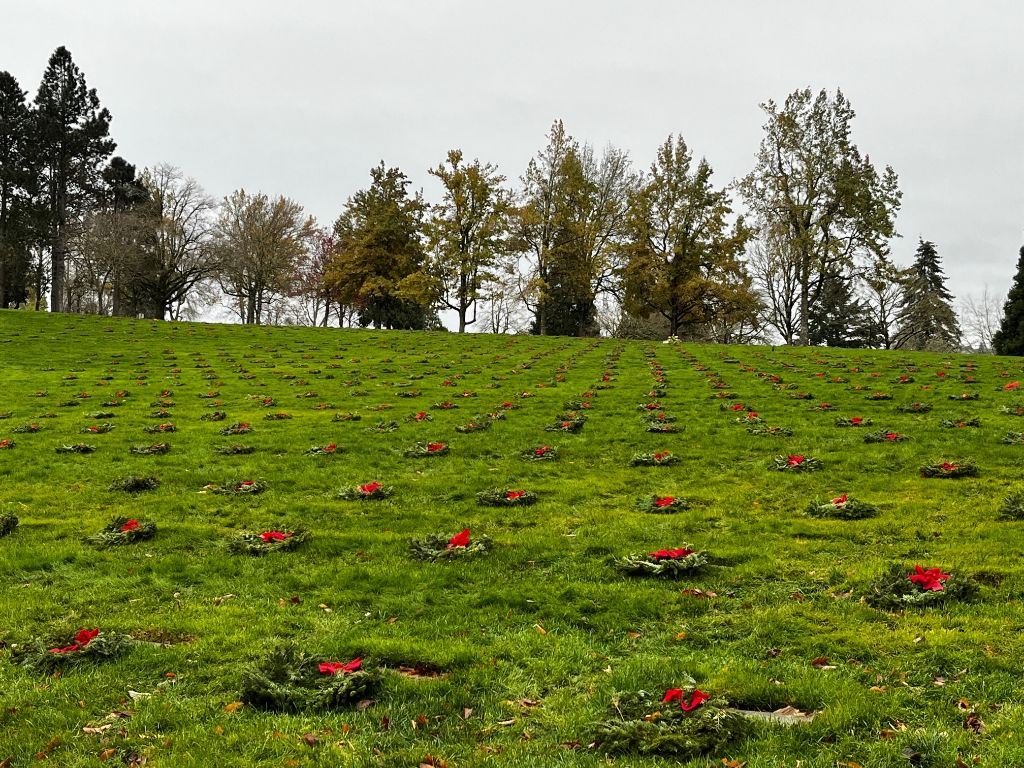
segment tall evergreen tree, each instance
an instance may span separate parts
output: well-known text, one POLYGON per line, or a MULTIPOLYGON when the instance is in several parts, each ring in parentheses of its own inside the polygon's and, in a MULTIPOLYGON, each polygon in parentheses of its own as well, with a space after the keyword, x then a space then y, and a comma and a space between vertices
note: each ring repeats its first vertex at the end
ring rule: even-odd
POLYGON ((26 93, 22 91, 16 79, 7 72, 0 72, 0 309, 18 305, 27 298, 30 267, 31 203, 28 191, 32 180, 29 156, 30 121, 31 113, 26 101, 26 93))
POLYGON ((829 273, 824 279, 818 301, 811 308, 809 322, 811 343, 815 345, 826 345, 830 347, 849 348, 873 347, 880 344, 880 333, 867 305, 854 295, 851 277, 839 273, 829 273))
POLYGON ((1024 355, 1024 245, 1020 250, 1015 277, 1004 306, 1004 314, 999 328, 993 337, 993 346, 997 354, 1019 356, 1024 355))
POLYGON ((101 106, 95 90, 87 87, 84 75, 75 64, 69 51, 61 45, 51 56, 35 99, 35 118, 33 152, 41 174, 42 194, 46 210, 51 272, 51 311, 64 311, 66 266, 71 226, 76 218, 88 210, 99 190, 101 167, 117 145, 109 137, 110 112, 101 106))
POLYGON ((908 270, 900 312, 896 347, 918 350, 954 350, 959 347, 961 335, 958 319, 952 304, 953 295, 945 288, 945 280, 935 243, 921 239, 917 249, 914 262, 908 270))

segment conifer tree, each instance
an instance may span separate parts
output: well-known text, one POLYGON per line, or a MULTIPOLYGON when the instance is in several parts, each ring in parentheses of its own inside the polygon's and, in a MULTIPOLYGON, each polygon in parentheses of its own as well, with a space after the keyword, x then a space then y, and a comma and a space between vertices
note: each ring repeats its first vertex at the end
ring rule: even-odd
POLYGON ((905 286, 904 296, 899 317, 899 330, 897 334, 897 346, 905 349, 922 350, 954 350, 959 347, 961 335, 958 319, 952 305, 953 295, 945 288, 945 280, 935 243, 921 239, 919 243, 914 263, 908 271, 905 286))
POLYGON ((999 330, 993 335, 993 345, 997 354, 1019 356, 1024 355, 1024 245, 1019 252, 1016 275, 1004 306, 1004 313, 999 330))
POLYGON ((84 75, 75 64, 69 51, 61 45, 51 56, 35 99, 35 117, 33 151, 38 168, 46 212, 51 268, 51 311, 64 311, 65 275, 71 223, 90 208, 100 186, 100 174, 104 163, 117 146, 109 137, 110 112, 101 106, 95 90, 87 87, 84 75))
POLYGON ((845 348, 861 348, 878 346, 880 333, 866 303, 853 294, 851 277, 838 273, 830 273, 824 278, 819 299, 811 308, 809 319, 811 344, 845 348))
POLYGON ((27 193, 31 183, 31 172, 28 156, 31 114, 26 101, 26 96, 15 78, 7 72, 0 72, 0 309, 18 305, 26 299, 28 292, 30 212, 30 197, 27 193))

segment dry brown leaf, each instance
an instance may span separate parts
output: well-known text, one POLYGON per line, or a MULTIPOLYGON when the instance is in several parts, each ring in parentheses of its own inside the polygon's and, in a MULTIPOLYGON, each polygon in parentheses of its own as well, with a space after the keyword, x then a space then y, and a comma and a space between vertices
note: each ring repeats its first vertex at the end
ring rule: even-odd
POLYGON ((541 625, 538 623, 533 626, 539 634, 543 635, 547 635, 548 631, 541 625))
POLYGON ((99 753, 98 757, 101 762, 105 762, 117 755, 117 750, 114 748, 106 748, 99 753))
POLYGON ((224 706, 223 711, 230 714, 236 713, 244 707, 244 703, 240 701, 234 701, 224 706))
POLYGON ((36 753, 35 758, 38 760, 45 760, 55 748, 61 744, 61 740, 59 736, 53 736, 50 740, 40 751, 36 753))
POLYGON ((302 736, 302 740, 311 748, 315 746, 320 740, 314 735, 310 733, 307 733, 302 736))

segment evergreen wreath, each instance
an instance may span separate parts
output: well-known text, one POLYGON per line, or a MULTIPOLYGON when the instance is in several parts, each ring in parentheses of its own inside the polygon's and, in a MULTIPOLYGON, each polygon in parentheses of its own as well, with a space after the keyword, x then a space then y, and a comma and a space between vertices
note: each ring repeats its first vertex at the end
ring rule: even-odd
POLYGON ((254 556, 263 556, 271 553, 291 551, 307 540, 309 533, 304 529, 298 528, 293 530, 283 529, 258 532, 244 532, 236 535, 229 543, 228 547, 230 551, 236 554, 244 554, 254 556))
POLYGON ((630 466, 670 466, 680 463, 680 458, 668 451, 658 451, 651 453, 638 453, 633 456, 630 462, 630 466))
POLYGON ((520 453, 520 458, 529 461, 553 461, 559 459, 559 452, 556 447, 547 445, 536 445, 525 450, 520 453))
POLYGON ((723 698, 716 696, 709 697, 697 688, 691 679, 685 690, 671 689, 663 695, 644 691, 616 693, 611 702, 606 719, 596 724, 593 729, 593 742, 604 754, 670 755, 680 760, 689 760, 721 750, 729 742, 745 738, 752 730, 750 721, 728 706, 723 698), (677 700, 692 705, 689 711, 674 705, 677 700), (678 690, 681 698, 673 698, 678 690))
POLYGON ((108 488, 108 490, 117 491, 121 491, 134 494, 146 491, 154 490, 159 486, 160 482, 156 477, 150 476, 128 476, 123 478, 119 478, 113 481, 108 488))
POLYGON ((19 518, 12 513, 6 512, 0 512, 0 538, 7 536, 13 533, 19 524, 19 518))
POLYGON ((506 488, 479 492, 476 499, 481 505, 497 507, 520 506, 528 506, 537 502, 538 498, 537 494, 527 490, 506 488))
POLYGON ((407 458, 423 458, 447 455, 450 451, 448 444, 442 442, 432 441, 422 441, 416 443, 414 446, 404 451, 403 455, 407 458))
POLYGON ((817 500, 811 501, 805 511, 808 516, 822 518, 849 520, 868 518, 877 515, 878 509, 872 504, 851 498, 844 494, 838 497, 823 501, 817 500))
POLYGON ((81 454, 88 454, 92 453, 96 450, 96 446, 79 442, 78 444, 66 444, 55 447, 55 452, 59 454, 68 454, 72 453, 81 454))
POLYGON ((394 490, 393 486, 386 486, 376 481, 342 489, 337 495, 339 499, 346 500, 382 500, 388 498, 393 494, 394 490))
POLYGON ((925 569, 918 565, 911 567, 898 563, 892 563, 868 588, 864 596, 865 601, 873 607, 888 610, 897 610, 909 607, 928 607, 950 602, 969 602, 978 596, 978 585, 971 579, 953 574, 942 573, 939 568, 925 569))
POLYGON ((148 521, 141 521, 133 518, 121 517, 115 517, 97 533, 92 536, 88 537, 87 541, 102 548, 131 544, 139 541, 151 539, 155 536, 157 528, 155 523, 148 521))
POLYGON ((646 553, 636 553, 614 559, 614 565, 619 571, 632 576, 648 576, 677 579, 695 572, 707 564, 707 553, 695 550, 684 544, 679 548, 646 553))
POLYGON ((290 644, 276 646, 265 659, 245 669, 242 674, 240 700, 255 709, 291 713, 300 713, 312 710, 335 710, 350 707, 375 695, 380 684, 380 672, 364 670, 358 658, 346 664, 330 661, 324 657, 308 655, 290 644))
POLYGON ((80 629, 74 635, 47 639, 34 637, 28 644, 11 648, 11 661, 30 670, 49 674, 84 664, 106 661, 121 655, 127 651, 133 643, 132 639, 125 635, 104 632, 97 629, 80 629))
POLYGON ((255 495, 264 492, 268 487, 264 481, 258 480, 250 480, 236 481, 223 485, 215 485, 209 488, 213 493, 223 495, 255 495))
POLYGON ((491 540, 485 535, 470 538, 470 532, 468 528, 453 536, 447 536, 443 534, 430 534, 421 539, 413 539, 409 542, 411 554, 414 559, 423 560, 433 562, 457 560, 484 554, 490 549, 491 540))
POLYGON ((131 455, 161 455, 170 452, 170 443, 155 443, 148 445, 135 445, 130 447, 129 451, 131 455))
POLYGON ((668 514, 693 508, 692 505, 688 500, 678 497, 665 495, 656 495, 645 496, 638 499, 635 504, 636 509, 644 512, 660 514, 668 514))
POLYGON ((946 461, 925 465, 920 468, 920 475, 925 478, 933 478, 952 479, 966 477, 976 477, 980 475, 980 469, 978 465, 970 461, 951 462, 946 461))

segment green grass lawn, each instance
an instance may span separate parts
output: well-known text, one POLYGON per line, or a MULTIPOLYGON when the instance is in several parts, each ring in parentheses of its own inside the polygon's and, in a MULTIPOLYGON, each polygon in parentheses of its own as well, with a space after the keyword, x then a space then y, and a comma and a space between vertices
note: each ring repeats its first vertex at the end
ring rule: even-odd
POLYGON ((1021 474, 1024 446, 1000 442, 1009 431, 1024 431, 1024 417, 1008 414, 1024 395, 1006 386, 1024 377, 1019 359, 835 350, 675 345, 602 340, 178 324, 0 311, 0 437, 16 444, 0 453, 0 513, 16 514, 21 525, 0 540, 0 765, 301 766, 537 766, 658 765, 778 767, 1024 765, 1024 565, 1022 523, 1000 518, 1000 507, 1021 474), (627 751, 608 758, 594 731, 618 693, 692 688, 690 681, 728 707, 768 712, 788 706, 816 714, 812 723, 792 726, 756 720, 699 757, 667 758, 627 751), (243 676, 284 640, 315 656, 342 662, 359 657, 380 683, 358 706, 280 713, 241 703, 243 676), (891 564, 936 567, 978 587, 976 599, 902 608, 875 608, 864 599, 891 564), (26 644, 64 645, 82 627, 134 638, 126 652, 103 663, 74 658, 54 675, 13 663, 26 644), (625 575, 614 560, 686 544, 706 553, 707 565, 677 579, 625 575), (409 540, 467 529, 474 542, 490 537, 489 551, 432 562, 413 558, 409 540), (230 550, 240 533, 307 530, 299 547, 258 557, 230 550), (153 539, 104 548, 88 540, 117 516, 156 523, 153 539), (843 494, 877 507, 877 516, 851 520, 810 517, 805 509, 843 494), (505 488, 535 492, 531 506, 484 506, 476 494, 505 488), (923 478, 920 468, 945 461, 978 465, 977 478, 923 478), (342 500, 338 492, 375 481, 394 489, 384 501, 342 500), (676 433, 648 433, 642 405, 655 401, 674 422, 676 433), (795 453, 821 460, 816 472, 772 471, 773 459, 795 453), (635 506, 651 495, 684 498, 690 507, 659 515, 635 506), (792 435, 749 433, 739 405, 792 435), (134 494, 109 487, 127 476, 155 477, 159 486, 134 494), (570 409, 587 417, 576 434, 545 430, 570 409), (664 451, 680 459, 671 466, 630 466, 634 455, 664 451), (421 442, 446 443, 447 455, 408 459, 404 452, 421 442), (526 461, 520 454, 544 443, 559 449, 556 461, 526 461), (245 480, 266 484, 262 494, 215 494, 245 480), (166 442, 165 455, 132 455, 130 448, 166 442), (876 431, 904 433, 906 441, 864 442, 876 431), (92 454, 58 453, 57 447, 81 443, 96 447, 92 454), (216 451, 234 443, 255 449, 235 456, 216 451), (913 401, 933 406, 923 414, 897 410, 913 401), (250 434, 221 435, 222 428, 249 423, 250 434), (871 426, 835 426, 852 416, 872 420, 871 426), (475 422, 490 428, 464 434, 456 428, 475 422), (309 448, 332 445, 330 455, 306 455, 309 448), (980 427, 941 425, 977 417, 980 427), (114 428, 95 435, 81 430, 103 423, 114 428), (143 431, 170 422, 173 433, 143 431))

